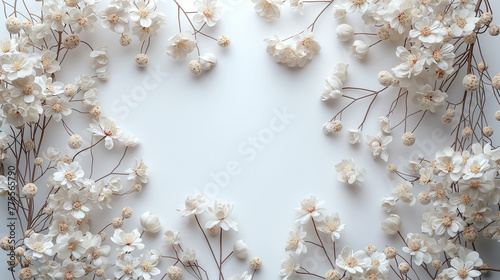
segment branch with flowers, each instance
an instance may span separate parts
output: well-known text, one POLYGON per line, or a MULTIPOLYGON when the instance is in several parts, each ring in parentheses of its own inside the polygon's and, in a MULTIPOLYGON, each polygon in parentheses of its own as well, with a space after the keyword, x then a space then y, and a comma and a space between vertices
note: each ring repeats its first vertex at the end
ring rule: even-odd
MULTIPOLYGON (((139 143, 139 138, 125 134, 115 122, 104 115, 99 105, 98 80, 108 80, 108 53, 105 47, 94 47, 95 42, 82 41, 81 34, 93 32, 98 18, 102 19, 102 26, 121 35, 120 43, 125 46, 131 44, 130 27, 141 43, 141 53, 135 59, 140 67, 148 63, 147 51, 152 38, 165 23, 165 16, 154 1, 113 1, 100 11, 95 1, 52 1, 28 4, 18 0, 11 2, 3 1, 6 28, 10 37, 0 40, 0 91, 2 131, 0 135, 0 196, 6 199, 9 209, 9 219, 15 221, 16 229, 0 239, 0 247, 11 255, 8 262, 11 278, 24 280, 81 279, 132 279, 145 280, 161 278, 178 279, 184 274, 200 280, 209 279, 252 280, 262 261, 258 257, 250 260, 251 271, 229 277, 223 269, 233 255, 243 259, 247 257, 247 246, 242 240, 228 241, 222 232, 230 230, 237 231, 237 224, 229 217, 234 205, 216 201, 206 214, 204 196, 188 197, 182 216, 195 219, 215 264, 217 275, 197 258, 196 251, 182 246, 178 232, 166 231, 164 235, 166 250, 147 248, 142 239, 145 233, 154 234, 161 230, 160 218, 148 212, 140 216, 142 231, 138 228, 128 228, 126 221, 132 218, 132 209, 124 206, 120 215, 100 228, 96 225, 90 226, 91 216, 98 217, 111 209, 111 203, 117 198, 141 192, 149 177, 148 166, 139 157, 132 164, 130 154, 139 143), (78 73, 72 82, 58 80, 61 70, 71 74, 72 69, 65 60, 67 56, 83 54, 82 45, 88 47, 95 72, 90 75, 78 73), (115 259, 112 251, 119 251, 115 259), (96 163, 105 161, 105 166, 96 163)), ((195 2, 198 11, 187 11, 176 1, 179 23, 179 33, 171 38, 172 44, 167 47, 167 53, 175 58, 184 58, 196 48, 198 59, 190 62, 191 71, 196 74, 214 67, 216 60, 213 54, 201 55, 196 36, 204 36, 214 40, 222 47, 229 45, 229 40, 225 35, 216 39, 204 32, 221 18, 215 1, 195 2), (188 29, 182 25, 183 20, 189 23, 188 29)))
MULTIPOLYGON (((357 58, 364 59, 375 46, 396 44, 395 54, 402 61, 389 71, 379 71, 377 78, 382 88, 370 89, 345 85, 348 79, 348 65, 339 62, 334 68, 333 74, 326 79, 325 90, 321 97, 324 102, 338 102, 342 107, 323 127, 323 132, 328 135, 343 131, 343 118, 354 116, 348 112, 364 109, 364 114, 355 114, 359 126, 348 130, 348 143, 355 145, 362 142, 364 129, 375 109, 387 113, 378 118, 379 131, 374 135, 366 135, 366 142, 374 158, 389 161, 389 147, 396 131, 401 131, 401 143, 406 146, 413 146, 420 139, 416 135, 419 128, 433 124, 437 112, 444 111, 440 117, 441 123, 451 125, 448 145, 429 157, 420 156, 416 159, 410 159, 407 166, 387 165, 387 171, 399 179, 391 194, 382 199, 382 208, 391 215, 380 224, 383 232, 401 237, 401 244, 389 246, 379 253, 373 245, 356 252, 346 245, 338 255, 335 245, 344 226, 336 214, 327 217, 314 196, 302 201, 298 222, 309 223, 309 232, 301 226, 290 234, 286 250, 292 254, 283 261, 281 274, 284 280, 295 274, 325 279, 449 279, 458 280, 478 278, 490 271, 500 271, 483 262, 478 241, 481 237, 500 242, 499 204, 500 200, 499 170, 500 150, 493 136, 492 121, 500 121, 500 74, 489 73, 488 63, 491 59, 483 55, 484 37, 500 35, 500 28, 493 23, 493 10, 488 0, 442 1, 367 1, 347 0, 334 11, 339 22, 357 10, 372 31, 355 32, 352 26, 342 22, 337 28, 337 38, 341 41, 348 41, 361 35, 375 38, 372 43, 355 39, 351 48, 357 58), (425 208, 419 232, 401 233, 402 218, 394 212, 397 203, 413 206, 418 202, 425 208), (329 271, 312 271, 300 265, 300 260, 310 247, 321 247, 331 267, 329 271), (331 233, 331 247, 318 232, 331 233)), ((354 160, 344 160, 335 166, 338 181, 350 184, 363 182, 366 170, 355 167, 354 160)), ((278 53, 280 41, 269 41, 268 52, 275 56, 292 57, 278 53)), ((298 57, 305 53, 297 47, 289 49, 298 57)))
MULTIPOLYGON (((166 15, 162 12, 170 2, 160 3, 156 1, 110 1, 105 7, 103 3, 98 4, 94 1, 52 1, 27 4, 23 1, 15 0, 11 2, 3 0, 4 14, 6 18, 6 27, 12 38, 17 36, 27 48, 44 52, 45 61, 48 73, 53 73, 59 64, 62 64, 67 54, 72 52, 82 44, 89 49, 94 62, 93 66, 96 70, 95 74, 99 79, 107 80, 109 76, 109 70, 107 64, 107 47, 102 45, 96 46, 96 42, 88 42, 82 39, 85 35, 97 32, 102 32, 106 29, 119 35, 119 42, 122 47, 130 46, 137 39, 139 52, 135 57, 136 64, 140 67, 144 67, 149 63, 148 51, 152 41, 166 25, 166 15)), ((194 1, 195 11, 186 10, 178 1, 174 0, 178 25, 170 29, 179 30, 177 34, 169 38, 170 44, 166 49, 166 53, 174 59, 184 59, 196 50, 194 59, 189 62, 189 69, 194 75, 198 75, 203 71, 207 71, 217 64, 217 57, 212 53, 201 53, 198 38, 203 37, 215 42, 222 48, 229 46, 231 40, 225 35, 215 36, 210 34, 210 30, 221 18, 221 10, 216 0, 194 1)), ((3 50, 8 51, 9 44, 4 42, 3 50)))
MULTIPOLYGON (((291 230, 285 250, 290 253, 282 262, 282 269, 279 274, 286 280, 296 276, 300 276, 330 280, 349 279, 449 279, 459 280, 476 278, 491 271, 500 271, 483 262, 478 252, 461 245, 461 238, 465 238, 465 242, 469 242, 473 245, 478 234, 474 227, 463 228, 461 222, 452 211, 443 214, 442 218, 434 220, 434 224, 439 224, 435 230, 435 235, 442 236, 438 241, 427 232, 419 233, 410 233, 404 238, 399 230, 402 222, 398 215, 393 214, 380 225, 386 233, 399 235, 403 243, 401 250, 389 245, 380 252, 373 244, 369 244, 362 250, 355 251, 348 246, 344 246, 337 255, 337 245, 345 226, 336 212, 326 216, 326 209, 321 206, 325 203, 319 200, 314 196, 302 200, 300 208, 296 209, 299 213, 296 221, 299 225, 296 230, 291 230), (326 259, 329 267, 326 271, 313 271, 309 268, 302 265, 301 261, 310 250, 319 247, 323 253, 322 257, 326 259), (441 222, 446 220, 450 225, 441 222), (303 230, 307 226, 308 230, 303 230)), ((383 208, 392 210, 395 205, 386 199, 383 208)))

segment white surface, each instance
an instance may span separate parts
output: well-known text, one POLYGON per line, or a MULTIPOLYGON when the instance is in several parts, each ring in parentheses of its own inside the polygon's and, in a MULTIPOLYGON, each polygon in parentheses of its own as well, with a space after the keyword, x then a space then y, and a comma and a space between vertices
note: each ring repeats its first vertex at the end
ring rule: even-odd
MULTIPOLYGON (((225 172, 228 164, 238 164, 238 174, 230 176, 228 184, 205 193, 209 198, 236 203, 232 216, 239 223, 240 233, 233 238, 245 240, 250 248, 250 256, 260 256, 265 262, 255 279, 279 279, 280 262, 286 255, 284 249, 289 230, 295 229, 296 209, 302 199, 313 194, 326 202, 324 206, 331 212, 338 212, 346 227, 338 244, 339 251, 345 244, 359 250, 371 243, 380 248, 394 244, 401 248, 400 240, 388 238, 378 226, 387 215, 380 207, 380 198, 392 190, 394 182, 385 172, 385 163, 379 160, 374 161, 368 148, 364 143, 352 147, 346 140, 346 130, 358 125, 366 105, 357 107, 344 115, 344 131, 332 137, 325 136, 320 127, 342 107, 321 103, 320 98, 325 80, 337 62, 350 63, 348 85, 380 88, 375 79, 378 71, 390 69, 395 58, 392 48, 388 51, 382 43, 373 49, 367 60, 360 61, 350 55, 350 45, 336 41, 334 33, 337 24, 329 12, 316 23, 315 35, 322 48, 320 54, 299 71, 278 64, 266 53, 263 39, 277 34, 282 38, 295 34, 309 24, 323 4, 308 5, 302 17, 284 6, 282 18, 276 22, 269 23, 258 17, 249 1, 229 2, 221 22, 209 34, 227 34, 231 39, 231 47, 220 49, 215 42, 203 40, 200 46, 202 52, 214 52, 218 58, 218 65, 208 73, 193 78, 186 66, 190 59, 195 59, 194 53, 187 60, 175 61, 165 54, 167 39, 177 31, 175 6, 168 4, 168 26, 153 42, 149 52, 150 64, 146 69, 138 69, 133 60, 139 46, 123 48, 118 45, 118 35, 107 31, 97 36, 110 48, 111 79, 97 86, 104 114, 113 117, 124 130, 141 138, 142 143, 136 154, 142 156, 152 176, 141 194, 115 199, 113 209, 93 222, 105 224, 119 213, 122 206, 132 206, 136 224, 140 214, 148 210, 160 216, 163 223, 162 232, 168 229, 180 231, 185 248, 195 248, 204 259, 200 264, 215 270, 201 235, 191 223, 182 219, 175 209, 183 206, 185 197, 207 189, 217 183, 211 174, 225 172), (362 185, 352 187, 337 181, 334 165, 347 158, 353 158, 358 165, 367 169, 367 177, 362 185), (251 148, 251 139, 268 133, 279 112, 284 110, 295 117, 279 127, 259 150, 251 148), (167 73, 156 81, 156 86, 137 98, 138 91, 151 82, 151 71, 167 73)), ((401 164, 411 152, 431 155, 447 143, 431 137, 410 148, 391 147, 389 162, 401 164)), ((71 72, 64 73, 62 81, 71 81, 78 72, 92 73, 82 44, 80 57, 70 57, 69 62, 79 64, 71 72)), ((408 221, 415 221, 409 228, 417 232, 421 219, 420 213, 409 212, 398 207, 408 221)), ((378 128, 376 120, 384 111, 370 114, 364 133, 374 133, 378 128)), ((234 259, 227 267, 228 275, 248 269, 248 264, 237 265, 234 259)), ((313 253, 305 262, 309 266, 323 263, 323 257, 313 253)), ((440 115, 436 115, 431 124, 447 129, 438 122, 440 115)), ((156 240, 160 245, 162 236, 145 235, 156 240)))

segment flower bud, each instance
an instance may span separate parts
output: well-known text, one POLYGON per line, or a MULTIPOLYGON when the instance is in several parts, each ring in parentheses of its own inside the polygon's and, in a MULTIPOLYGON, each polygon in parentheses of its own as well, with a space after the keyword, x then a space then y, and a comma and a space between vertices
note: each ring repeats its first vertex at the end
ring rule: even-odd
POLYGON ((146 232, 155 233, 156 233, 160 230, 161 226, 161 224, 158 217, 152 214, 148 211, 144 213, 143 213, 140 218, 140 222, 142 226, 146 232))
POLYGON ((137 54, 135 57, 135 61, 138 66, 140 67, 144 67, 148 64, 149 60, 149 57, 145 54, 137 54))
POLYGON ((259 267, 260 269, 261 263, 262 265, 262 260, 258 257, 253 257, 250 261, 250 267, 251 265, 252 269, 257 270, 259 267))
POLYGON ((217 59, 215 55, 211 53, 207 53, 199 57, 200 61, 200 65, 203 70, 208 70, 215 66, 217 62, 217 59))
POLYGON ((369 50, 369 45, 364 42, 365 41, 359 40, 355 40, 352 46, 353 52, 354 50, 354 54, 357 58, 361 59, 365 58, 368 54, 369 50))
POLYGON ((382 222, 381 225, 382 230, 388 234, 392 234, 390 235, 396 234, 399 230, 401 226, 402 222, 401 218, 399 216, 395 214, 391 214, 389 218, 382 222))
POLYGON ((239 240, 234 243, 233 250, 235 254, 238 258, 246 258, 248 254, 248 247, 244 242, 243 240, 239 240))
POLYGON ((340 24, 336 29, 337 39, 341 41, 346 41, 350 40, 353 36, 354 35, 354 31, 352 27, 348 24, 340 24))

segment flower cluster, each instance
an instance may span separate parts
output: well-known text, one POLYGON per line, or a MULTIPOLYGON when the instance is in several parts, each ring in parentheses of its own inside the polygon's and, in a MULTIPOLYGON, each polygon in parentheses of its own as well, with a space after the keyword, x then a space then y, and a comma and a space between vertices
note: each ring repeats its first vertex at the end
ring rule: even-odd
MULTIPOLYGON (((333 7, 334 18, 341 22, 336 29, 337 40, 345 42, 352 41, 352 54, 361 60, 367 57, 372 49, 383 44, 390 49, 395 44, 394 54, 401 61, 388 70, 383 70, 373 76, 383 88, 375 90, 346 85, 348 66, 342 63, 336 64, 332 75, 328 76, 321 99, 326 102, 347 103, 322 127, 326 135, 340 134, 345 124, 343 117, 357 117, 361 114, 347 114, 350 108, 359 112, 362 100, 368 104, 358 126, 347 130, 347 142, 355 145, 363 141, 363 134, 374 158, 380 157, 385 162, 389 161, 389 147, 397 128, 402 128, 400 148, 418 143, 417 130, 420 126, 433 124, 437 112, 442 124, 452 124, 450 143, 433 157, 423 155, 409 161, 409 171, 394 164, 387 165, 387 171, 400 179, 389 196, 382 198, 382 207, 390 216, 381 223, 381 229, 388 234, 400 236, 402 245, 400 250, 394 245, 385 249, 377 261, 370 257, 377 250, 371 244, 363 251, 354 252, 347 246, 339 256, 326 250, 332 246, 325 245, 318 234, 318 241, 306 239, 308 234, 302 227, 290 234, 288 250, 297 255, 307 254, 311 246, 322 247, 330 263, 332 271, 318 273, 300 265, 297 257, 289 257, 283 264, 282 276, 286 279, 292 274, 310 275, 327 279, 393 279, 420 279, 427 276, 431 279, 469 280, 496 269, 483 262, 475 245, 480 236, 498 241, 500 229, 498 208, 500 196, 499 174, 500 152, 492 136, 494 131, 489 119, 500 120, 497 108, 499 104, 500 74, 489 74, 487 59, 481 49, 481 36, 497 36, 500 32, 498 26, 493 24, 493 12, 489 1, 370 1, 346 0, 333 7), (394 212, 399 202, 411 206, 419 202, 425 209, 419 231, 402 234, 400 230, 405 219, 394 212), (355 28, 344 22, 345 18, 358 12, 369 30, 355 32, 355 28), (363 128, 369 122, 378 123, 375 134, 365 134, 363 128), (387 111, 375 121, 369 117, 373 107, 387 111), (486 105, 485 100, 491 96, 495 97, 486 105), (375 265, 384 268, 376 272, 375 265), (377 38, 370 43, 366 38, 377 38)), ((338 181, 352 183, 364 177, 364 171, 356 169, 352 160, 344 160, 335 166, 338 181)), ((323 10, 308 28, 312 30, 323 10)), ((328 9, 331 1, 324 1, 328 9)))
MULTIPOLYGON (((135 61, 138 66, 145 67, 149 61, 147 53, 152 40, 166 25, 166 17, 156 1, 111 1, 103 7, 99 5, 94 1, 64 1, 53 0, 43 2, 40 12, 40 16, 30 16, 37 14, 29 10, 25 12, 20 11, 14 3, 10 5, 14 10, 7 19, 6 26, 10 34, 18 36, 21 40, 12 43, 21 45, 17 48, 21 51, 31 46, 35 46, 42 51, 43 62, 39 57, 30 58, 36 60, 37 67, 43 67, 48 74, 58 70, 59 63, 63 61, 67 51, 75 50, 82 43, 90 48, 97 76, 102 79, 107 79, 109 75, 107 64, 107 48, 103 46, 94 49, 89 42, 83 41, 87 33, 92 33, 102 27, 120 35, 119 42, 121 46, 129 46, 133 42, 132 35, 140 44, 140 53, 136 55, 135 61), (56 48, 48 45, 55 42, 57 53, 49 50, 56 48)), ((221 11, 216 0, 195 1, 196 11, 186 11, 178 2, 174 0, 178 12, 179 28, 179 33, 170 38, 172 44, 167 47, 167 54, 177 59, 184 58, 196 48, 197 52, 197 59, 190 62, 189 67, 192 73, 198 75, 202 70, 209 70, 216 62, 215 55, 210 53, 201 55, 198 45, 197 36, 203 36, 215 41, 222 47, 228 46, 230 41, 225 34, 216 39, 202 30, 207 26, 212 27, 221 19, 221 11), (181 14, 185 17, 193 31, 182 31, 181 20, 181 14)), ((21 74, 30 71, 29 64, 30 60, 23 60, 21 63, 23 70, 15 70, 21 74)), ((16 49, 16 45, 9 46, 9 42, 3 42, 4 53, 16 49)), ((14 77, 12 73, 9 79, 14 77)))
POLYGON ((302 67, 318 53, 321 48, 317 41, 315 41, 313 32, 305 29, 304 31, 290 38, 281 41, 277 36, 264 40, 268 44, 267 49, 268 54, 272 55, 277 62, 285 64, 290 67, 302 67), (289 39, 292 42, 288 42, 289 39))
MULTIPOLYGON (((430 238, 434 237, 439 238, 439 244, 446 244, 448 240, 461 236, 466 242, 474 243, 478 237, 478 232, 483 232, 483 237, 495 239, 500 242, 498 232, 500 225, 497 221, 498 216, 493 209, 498 205, 500 198, 500 186, 494 182, 499 171, 500 155, 500 149, 494 149, 488 144, 482 146, 477 143, 471 146, 471 151, 456 151, 449 147, 437 152, 433 161, 428 161, 423 159, 412 161, 409 167, 409 174, 404 174, 399 171, 394 172, 407 180, 396 185, 391 196, 384 198, 384 201, 393 201, 394 203, 384 203, 383 208, 389 213, 394 210, 395 202, 399 201, 412 205, 418 200, 420 204, 430 206, 424 214, 421 229, 422 233, 430 238), (418 188, 423 189, 415 196, 414 190, 418 188)), ((394 233, 398 231, 401 223, 393 223, 392 226, 385 226, 387 233, 394 233)), ((449 245, 442 248, 450 255, 459 249, 460 245, 455 243, 455 247, 449 245)), ((419 265, 422 261, 421 256, 415 258, 419 265)))
MULTIPOLYGON (((140 216, 141 228, 126 228, 126 221, 132 218, 132 208, 124 207, 120 215, 98 228, 100 223, 90 223, 104 211, 109 211, 116 198, 140 192, 149 179, 148 167, 140 157, 132 163, 128 155, 140 142, 136 137, 125 134, 113 120, 106 116, 99 104, 98 86, 100 81, 109 79, 108 50, 105 46, 94 47, 82 38, 90 38, 82 33, 97 31, 99 19, 102 26, 121 35, 120 43, 125 46, 131 43, 130 34, 136 35, 144 48, 136 58, 138 66, 145 66, 149 60, 146 54, 151 39, 165 24, 165 15, 159 11, 155 1, 111 1, 104 9, 94 1, 49 1, 41 2, 39 12, 27 9, 33 7, 17 1, 4 2, 6 18, 5 26, 11 38, 0 39, 0 123, 2 127, 0 134, 0 196, 9 202, 9 218, 16 219, 20 236, 7 236, 0 239, 0 246, 10 257, 8 263, 13 279, 29 280, 78 279, 154 279, 167 276, 171 279, 179 279, 184 271, 199 279, 208 279, 208 273, 202 274, 194 251, 180 247, 179 234, 167 230, 164 240, 176 255, 165 256, 159 249, 148 249, 143 241, 143 233, 158 233, 161 228, 160 218, 148 212, 140 216), (75 75, 64 59, 81 51, 81 44, 90 48, 89 58, 96 73, 86 76, 85 66, 79 68, 75 75), (176 260, 172 266, 161 270, 160 266, 164 259, 176 260), (61 71, 75 78, 71 81, 59 79, 61 71), (104 158, 106 164, 97 168, 96 162, 102 162, 104 158), (114 250, 119 252, 115 259, 114 250)), ((177 58, 184 58, 195 49, 199 51, 196 36, 206 36, 217 41, 222 48, 230 44, 226 35, 216 39, 202 32, 204 25, 213 26, 220 18, 220 11, 215 0, 194 3, 198 10, 193 16, 174 1, 187 19, 202 25, 191 33, 187 30, 171 38, 174 45, 167 48, 167 53, 177 58)), ((204 231, 214 234, 226 230, 237 230, 237 224, 229 217, 234 205, 216 202, 213 207, 208 207, 207 228, 200 228, 212 251, 211 244, 204 231)), ((225 259, 214 259, 220 275, 223 279, 222 263, 233 254, 241 258, 247 258, 247 245, 240 240, 235 242, 225 259)), ((203 71, 215 66, 216 59, 213 54, 202 55, 198 52, 198 62, 203 71)), ((197 205, 192 213, 196 217, 206 211, 198 195, 191 205, 197 205)), ((258 258, 253 258, 250 263, 254 273, 263 262, 258 258)), ((245 273, 227 279, 253 279, 254 274, 245 273)), ((220 242, 220 255, 224 254, 220 242)))
POLYGON ((355 251, 348 246, 343 247, 339 255, 336 255, 336 245, 339 241, 341 233, 345 225, 341 223, 339 215, 335 212, 330 215, 325 214, 325 209, 319 206, 322 204, 316 197, 312 196, 302 200, 297 221, 300 225, 295 231, 291 231, 287 243, 285 250, 291 253, 282 261, 282 269, 279 274, 285 279, 289 279, 294 275, 307 275, 319 277, 330 280, 346 278, 353 279, 388 279, 387 276, 390 270, 390 266, 388 253, 377 252, 376 248, 372 245, 368 245, 365 250, 361 250, 355 251), (300 258, 308 252, 308 248, 315 248, 320 247, 330 267, 328 270, 319 273, 310 271, 305 267, 300 264, 300 258), (309 231, 304 230, 303 226, 308 226, 309 231))
MULTIPOLYGON (((433 279, 471 279, 481 275, 489 270, 489 266, 483 262, 478 253, 454 241, 459 234, 468 242, 474 243, 477 236, 477 230, 470 227, 460 229, 437 240, 422 229, 423 233, 409 233, 404 240, 399 231, 402 221, 398 215, 393 214, 381 224, 382 229, 389 234, 399 234, 404 242, 401 255, 395 247, 388 246, 380 253, 373 244, 369 244, 362 250, 355 251, 348 246, 344 246, 339 255, 336 255, 336 246, 339 241, 340 234, 344 227, 337 213, 330 215, 325 215, 325 209, 318 206, 322 205, 315 196, 302 200, 297 221, 300 225, 295 231, 290 231, 285 250, 290 253, 282 262, 282 269, 279 274, 285 279, 290 279, 295 275, 302 275, 320 277, 330 280, 347 279, 390 279, 393 272, 399 279, 420 279, 414 266, 421 266, 424 272, 420 275, 428 274, 433 279), (308 249, 320 247, 330 267, 323 272, 312 271, 301 264, 301 259, 308 253, 308 249), (309 231, 305 230, 303 226, 308 226, 309 231)), ((447 222, 447 230, 459 228, 460 221, 456 221, 457 215, 450 214, 454 211, 452 206, 444 206, 438 211, 443 211, 439 217, 433 218, 433 223, 442 225, 447 222)), ((486 222, 490 225, 494 223, 495 217, 486 222)), ((435 235, 443 235, 444 231, 439 234, 435 235)), ((384 201, 390 201, 389 197, 384 201)), ((430 215, 424 215, 424 219, 430 215)))

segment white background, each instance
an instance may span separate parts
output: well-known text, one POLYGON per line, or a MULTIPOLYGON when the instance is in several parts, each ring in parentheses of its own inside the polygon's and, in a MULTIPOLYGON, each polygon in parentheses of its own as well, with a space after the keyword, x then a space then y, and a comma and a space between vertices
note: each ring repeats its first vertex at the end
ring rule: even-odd
MULTIPOLYGON (((115 199, 112 210, 93 216, 93 225, 105 224, 120 214, 122 206, 130 206, 135 210, 132 223, 127 222, 124 228, 128 230, 137 225, 140 214, 148 210, 161 217, 162 232, 168 229, 181 232, 183 246, 196 249, 200 256, 200 264, 215 273, 215 268, 200 233, 190 221, 182 219, 176 208, 182 208, 185 197, 206 190, 207 185, 217 183, 210 174, 225 171, 227 163, 238 162, 239 174, 231 176, 228 185, 206 193, 211 203, 215 199, 236 204, 231 217, 238 222, 240 233, 229 236, 230 240, 243 239, 250 246, 250 257, 259 255, 265 262, 255 279, 279 279, 280 261, 287 256, 284 250, 289 231, 296 228, 294 222, 301 199, 314 195, 324 202, 328 212, 338 212, 346 227, 338 244, 339 251, 346 244, 357 250, 371 243, 381 250, 388 244, 401 249, 400 240, 390 238, 380 230, 379 223, 388 216, 380 207, 380 198, 390 193, 397 180, 386 174, 384 161, 372 159, 369 149, 364 143, 353 146, 346 143, 347 129, 356 127, 363 118, 367 103, 360 103, 344 114, 344 130, 337 135, 325 136, 321 127, 342 107, 338 104, 328 105, 320 101, 325 79, 330 74, 335 64, 341 62, 350 64, 347 85, 381 89, 376 80, 377 71, 390 69, 396 62, 393 44, 384 43, 372 48, 367 59, 360 61, 351 55, 350 42, 343 44, 335 39, 335 29, 337 24, 329 9, 316 24, 315 37, 322 47, 320 53, 302 69, 292 69, 278 64, 266 53, 264 39, 277 34, 281 39, 295 34, 311 23, 324 4, 307 4, 303 17, 284 6, 281 19, 270 23, 258 17, 249 1, 225 1, 223 19, 213 28, 204 31, 216 37, 223 33, 231 38, 231 45, 223 50, 213 41, 200 39, 201 53, 212 52, 218 56, 217 67, 197 77, 192 76, 187 67, 189 60, 196 59, 194 52, 185 60, 175 61, 165 53, 168 38, 177 32, 177 10, 173 4, 161 3, 168 18, 168 25, 153 41, 149 51, 150 63, 146 69, 137 68, 133 58, 140 51, 138 42, 126 48, 119 46, 119 35, 98 29, 88 40, 93 46, 104 44, 109 47, 111 77, 108 82, 97 84, 104 115, 112 117, 123 130, 140 138, 143 142, 134 155, 141 156, 149 167, 150 179, 141 194, 115 199), (265 132, 278 111, 285 111, 296 116, 278 132, 251 158, 239 149, 248 146, 249 139, 265 132), (357 165, 367 170, 365 181, 357 187, 337 182, 334 165, 352 157, 357 165), (138 94, 152 78, 158 85, 144 95, 138 94), (156 80, 152 74, 156 68, 165 75, 156 80)), ((403 148, 399 143, 400 128, 394 135, 396 144, 390 149, 389 161, 401 166, 411 153, 431 155, 449 143, 448 138, 428 136, 432 133, 449 133, 450 126, 441 125, 439 113, 425 121, 417 131, 417 145, 403 148)), ((61 81, 70 82, 79 73, 92 74, 87 48, 82 44, 65 63, 61 81)), ((377 108, 369 115, 364 134, 373 134, 378 130, 377 117, 386 114, 388 102, 397 91, 391 91, 375 104, 377 108)), ((409 211, 400 205, 396 211, 404 216, 405 228, 417 232, 421 223, 421 213, 409 211)), ((248 269, 249 265, 234 259, 227 266, 227 276, 248 269)), ((314 252, 304 262, 308 266, 323 265, 325 260, 314 252)), ((147 244, 161 246, 161 235, 146 235, 147 244)), ((111 169, 117 161, 108 164, 105 159, 96 163, 104 169, 111 169)), ((496 56, 491 55, 491 73, 498 73, 499 67, 495 64, 496 56)), ((365 30, 358 17, 354 15, 356 31, 365 30)), ((483 51, 492 53, 491 48, 483 44, 483 51)), ((315 271, 321 275, 326 271, 324 267, 315 271)), ((161 267, 163 272, 168 265, 164 262, 161 267)), ((362 37, 374 43, 375 38, 362 37)), ((229 251, 230 241, 225 247, 229 251)))

